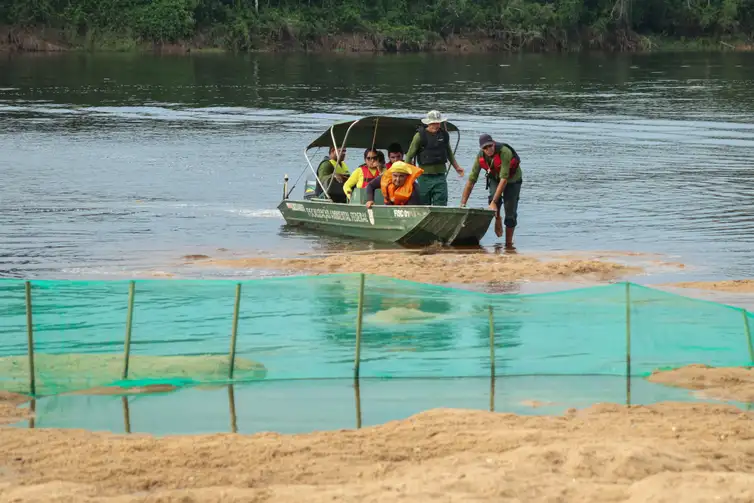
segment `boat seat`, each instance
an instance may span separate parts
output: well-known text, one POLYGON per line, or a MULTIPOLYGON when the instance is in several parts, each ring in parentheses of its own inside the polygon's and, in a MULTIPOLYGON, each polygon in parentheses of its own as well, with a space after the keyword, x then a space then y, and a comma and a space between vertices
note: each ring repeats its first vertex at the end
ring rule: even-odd
MULTIPOLYGON (((358 188, 354 188, 352 192, 351 197, 349 204, 361 205, 365 205, 367 201, 366 189, 358 188)), ((384 199, 381 191, 376 190, 374 196, 374 205, 384 205, 384 199)))

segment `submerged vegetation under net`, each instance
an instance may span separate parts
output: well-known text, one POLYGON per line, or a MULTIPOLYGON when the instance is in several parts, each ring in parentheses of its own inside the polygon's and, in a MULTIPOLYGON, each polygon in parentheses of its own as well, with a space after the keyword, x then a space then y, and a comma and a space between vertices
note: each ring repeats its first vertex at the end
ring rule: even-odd
POLYGON ((521 375, 648 375, 654 370, 700 363, 715 366, 752 365, 751 315, 742 309, 676 295, 633 284, 621 283, 553 293, 521 295, 480 293, 381 277, 343 274, 338 275, 250 280, 25 281, 0 279, 0 389, 37 395, 65 393, 103 387, 164 386, 175 387, 245 381, 357 377, 453 377, 521 375))

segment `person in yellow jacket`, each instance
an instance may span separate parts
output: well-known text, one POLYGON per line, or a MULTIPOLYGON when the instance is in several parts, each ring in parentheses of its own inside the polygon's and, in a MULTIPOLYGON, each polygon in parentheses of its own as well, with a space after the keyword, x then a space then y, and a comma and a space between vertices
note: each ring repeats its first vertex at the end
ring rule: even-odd
POLYGON ((352 191, 355 187, 362 188, 366 188, 367 184, 372 180, 379 177, 381 173, 380 152, 374 149, 367 149, 364 154, 365 163, 357 168, 353 172, 343 186, 343 190, 347 198, 350 200, 352 191))

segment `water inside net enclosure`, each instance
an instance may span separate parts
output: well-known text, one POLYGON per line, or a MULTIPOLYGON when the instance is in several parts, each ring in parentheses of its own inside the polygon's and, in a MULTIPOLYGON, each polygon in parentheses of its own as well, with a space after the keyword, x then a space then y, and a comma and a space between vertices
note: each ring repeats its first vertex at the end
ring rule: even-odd
MULTIPOLYGON (((41 396, 96 388, 156 385, 180 386, 254 380, 338 378, 353 377, 360 289, 360 274, 338 274, 235 281, 225 280, 30 281, 35 393, 41 396), (134 292, 127 379, 123 380, 130 285, 134 292), (237 288, 241 284, 232 380, 230 357, 237 288)), ((365 279, 359 365, 361 377, 456 377, 489 375, 494 365, 495 375, 625 375, 646 376, 654 370, 699 363, 715 366, 751 365, 750 329, 752 316, 741 309, 626 283, 618 283, 551 293, 521 295, 484 293, 368 275, 365 279)), ((0 279, 0 389, 28 394, 31 386, 25 281, 0 279)))

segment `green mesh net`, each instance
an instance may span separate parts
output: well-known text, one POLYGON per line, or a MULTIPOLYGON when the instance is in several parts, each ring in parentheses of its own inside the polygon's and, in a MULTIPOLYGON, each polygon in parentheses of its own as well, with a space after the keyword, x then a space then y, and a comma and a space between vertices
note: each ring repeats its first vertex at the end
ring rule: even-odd
MULTIPOLYGON (((240 381, 353 377, 354 371, 360 274, 258 279, 238 282, 222 280, 135 280, 128 376, 124 378, 125 342, 130 281, 30 281, 35 387, 38 396, 112 387, 205 385, 240 381), (233 377, 229 376, 236 287, 241 285, 233 377)), ((523 295, 482 293, 366 275, 361 338, 360 376, 389 378, 490 376, 493 354, 495 375, 625 375, 644 376, 657 369, 700 363, 716 366, 752 365, 750 334, 752 316, 744 310, 707 301, 697 300, 633 284, 621 283, 554 293, 523 295)), ((30 393, 29 355, 25 281, 0 280, 0 390, 30 393)))

